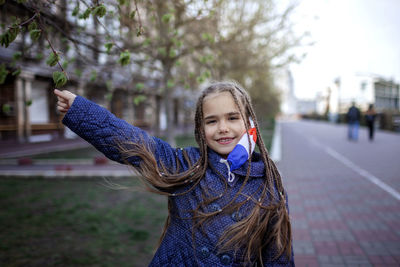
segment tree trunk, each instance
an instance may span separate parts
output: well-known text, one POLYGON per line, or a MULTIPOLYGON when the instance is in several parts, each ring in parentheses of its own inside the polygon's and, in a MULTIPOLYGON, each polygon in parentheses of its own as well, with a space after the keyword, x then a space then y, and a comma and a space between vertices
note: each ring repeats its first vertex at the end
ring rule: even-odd
POLYGON ((161 108, 163 97, 156 95, 155 98, 155 111, 156 109, 155 116, 155 121, 153 129, 154 129, 154 134, 155 136, 160 137, 161 133, 160 128, 160 122, 161 124, 160 118, 161 108))
POLYGON ((172 147, 176 147, 175 136, 175 131, 173 123, 173 98, 172 94, 173 92, 173 88, 169 88, 168 85, 168 80, 170 79, 171 75, 171 67, 167 64, 168 65, 164 65, 164 78, 163 82, 164 90, 164 97, 166 112, 167 121, 166 134, 166 140, 172 147))

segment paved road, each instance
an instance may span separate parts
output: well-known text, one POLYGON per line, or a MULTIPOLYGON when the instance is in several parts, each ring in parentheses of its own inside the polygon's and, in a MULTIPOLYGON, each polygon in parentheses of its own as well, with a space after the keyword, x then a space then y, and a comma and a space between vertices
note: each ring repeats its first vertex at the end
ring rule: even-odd
POLYGON ((294 239, 295 262, 297 266, 400 266, 400 135, 378 131, 375 142, 368 142, 365 129, 361 129, 359 142, 347 141, 345 126, 319 122, 299 121, 297 122, 282 122, 282 158, 278 165, 288 192, 294 239))

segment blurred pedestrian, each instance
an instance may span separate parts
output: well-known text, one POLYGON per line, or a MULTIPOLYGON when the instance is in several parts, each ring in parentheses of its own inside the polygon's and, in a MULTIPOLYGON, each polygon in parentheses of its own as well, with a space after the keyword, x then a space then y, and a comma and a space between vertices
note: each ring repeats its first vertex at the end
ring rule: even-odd
POLYGON ((189 147, 180 149, 172 148, 169 144, 122 120, 117 118, 107 110, 80 96, 75 95, 68 91, 54 91, 58 98, 58 110, 65 113, 64 124, 113 160, 130 165, 137 169, 145 181, 150 191, 168 196, 169 214, 159 246, 150 265, 151 266, 294 266, 290 222, 288 213, 287 196, 282 184, 281 176, 266 150, 248 93, 237 84, 230 82, 213 83, 204 90, 198 100, 195 115, 195 138, 200 148, 189 147), (261 153, 254 152, 256 144, 261 153))
POLYGON ((376 115, 376 110, 375 112, 374 105, 372 104, 370 104, 367 111, 366 110, 365 117, 366 125, 367 125, 369 132, 369 140, 372 141, 373 141, 374 137, 374 127, 376 115))
POLYGON ((353 141, 357 141, 358 140, 358 136, 360 117, 360 110, 355 106, 355 102, 353 100, 352 104, 347 113, 348 131, 348 139, 353 141))

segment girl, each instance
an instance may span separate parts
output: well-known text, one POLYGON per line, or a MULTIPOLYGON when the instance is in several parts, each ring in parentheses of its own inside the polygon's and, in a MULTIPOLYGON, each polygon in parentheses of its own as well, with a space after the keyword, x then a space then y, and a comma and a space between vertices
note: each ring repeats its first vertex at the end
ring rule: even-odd
POLYGON ((63 123, 111 159, 123 163, 129 164, 138 170, 149 190, 168 196, 168 205, 169 213, 159 245, 150 266, 294 266, 291 239, 291 233, 286 196, 278 170, 266 151, 248 93, 238 85, 230 82, 222 82, 209 85, 202 93, 198 100, 195 115, 195 138, 200 148, 189 147, 182 149, 173 148, 167 143, 157 138, 149 136, 146 132, 125 122, 89 100, 66 91, 54 90, 58 98, 58 110, 65 113, 63 123), (253 152, 256 143, 261 153, 253 152))

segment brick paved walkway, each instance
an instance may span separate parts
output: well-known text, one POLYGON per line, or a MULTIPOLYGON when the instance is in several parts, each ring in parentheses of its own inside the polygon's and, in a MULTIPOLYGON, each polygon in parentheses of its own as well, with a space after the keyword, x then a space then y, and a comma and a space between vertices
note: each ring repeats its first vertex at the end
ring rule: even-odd
POLYGON ((278 165, 289 195, 289 202, 294 238, 294 249, 296 266, 400 266, 400 200, 396 196, 400 190, 400 166, 399 162, 400 142, 400 135, 390 133, 378 132, 375 141, 371 143, 366 138, 367 134, 363 128, 360 134, 360 140, 356 143, 346 140, 346 127, 318 122, 282 122, 282 158, 278 165), (378 184, 394 190, 392 194, 373 183, 377 179, 378 184))

